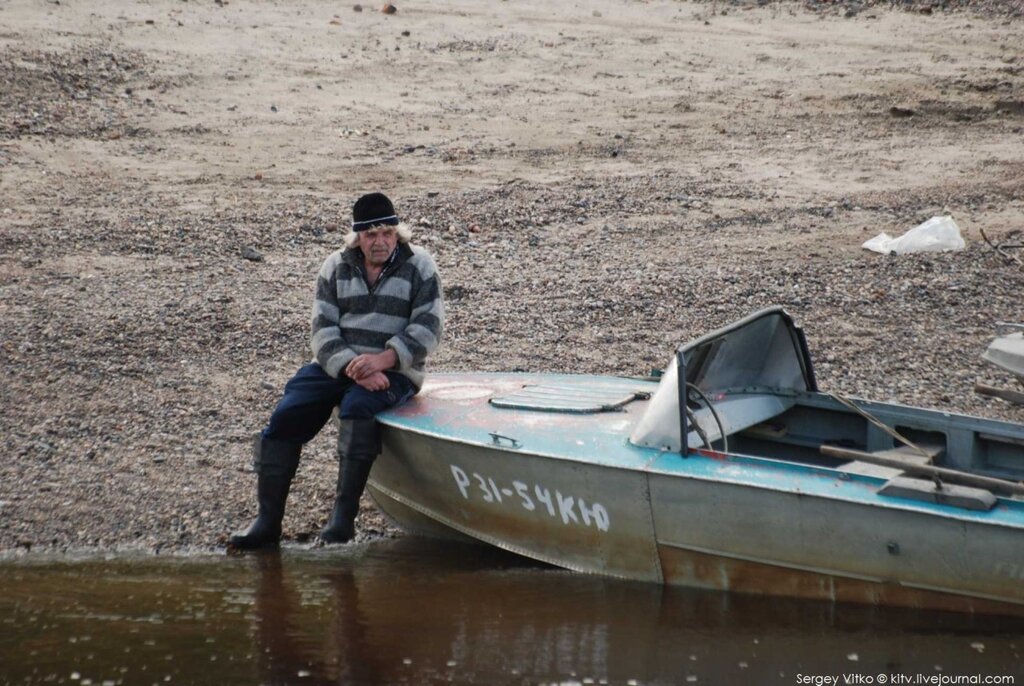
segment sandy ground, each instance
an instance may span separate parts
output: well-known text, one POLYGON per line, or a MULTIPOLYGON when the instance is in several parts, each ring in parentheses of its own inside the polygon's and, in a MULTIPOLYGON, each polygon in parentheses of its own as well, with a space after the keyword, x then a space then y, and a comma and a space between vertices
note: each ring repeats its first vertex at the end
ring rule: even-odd
MULTIPOLYGON (((806 328, 823 388, 1024 422, 1024 410, 971 393, 976 379, 1009 386, 1013 381, 978 359, 999 320, 1024 321, 1024 267, 995 254, 979 233, 1005 244, 1024 241, 1024 24, 1018 3, 925 13, 878 6, 727 5, 668 1, 407 0, 388 16, 377 5, 321 2, 0 0, 0 431, 0 550, 104 548, 213 549, 254 514, 249 445, 295 367, 307 357, 307 318, 315 270, 338 243, 355 197, 370 190, 385 190, 435 255, 443 275, 449 314, 447 336, 433 369, 546 370, 634 374, 665 365, 673 346, 766 305, 783 304, 806 328), (883 230, 895 236, 943 211, 954 215, 969 243, 964 252, 888 257, 863 251, 860 243, 883 230)), ((308 446, 285 521, 287 537, 306 541, 321 527, 330 506, 334 467, 332 430, 308 446)), ((363 517, 363 537, 388 531, 378 513, 363 517)))

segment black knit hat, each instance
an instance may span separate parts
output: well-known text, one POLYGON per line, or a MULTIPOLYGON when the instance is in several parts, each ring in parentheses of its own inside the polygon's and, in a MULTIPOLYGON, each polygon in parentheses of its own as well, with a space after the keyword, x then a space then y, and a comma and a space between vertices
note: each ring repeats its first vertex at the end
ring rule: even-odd
POLYGON ((377 192, 364 195, 357 200, 353 207, 353 215, 352 230, 357 232, 369 229, 379 225, 398 225, 399 221, 391 201, 382 193, 377 192))

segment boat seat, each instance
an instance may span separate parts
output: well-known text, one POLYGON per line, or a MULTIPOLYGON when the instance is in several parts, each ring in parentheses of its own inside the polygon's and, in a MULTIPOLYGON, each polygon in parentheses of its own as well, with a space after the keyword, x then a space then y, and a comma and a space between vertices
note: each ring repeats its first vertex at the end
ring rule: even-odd
POLYGON ((896 476, 887 481, 878 491, 878 495, 942 504, 977 511, 990 511, 998 500, 990 490, 956 484, 943 484, 940 490, 932 480, 921 478, 912 478, 904 476, 896 476))

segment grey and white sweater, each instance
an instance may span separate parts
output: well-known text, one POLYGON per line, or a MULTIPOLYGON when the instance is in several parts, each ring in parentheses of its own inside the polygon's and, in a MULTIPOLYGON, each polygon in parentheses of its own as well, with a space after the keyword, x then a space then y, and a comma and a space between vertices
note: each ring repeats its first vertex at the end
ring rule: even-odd
POLYGON ((311 323, 311 345, 316 361, 331 377, 343 377, 345 368, 358 354, 383 352, 387 348, 393 349, 399 358, 396 370, 408 377, 418 390, 425 379, 425 359, 437 347, 442 335, 444 312, 441 283, 434 261, 427 251, 417 246, 400 243, 395 256, 383 270, 372 290, 368 286, 363 266, 363 254, 357 247, 336 251, 325 260, 318 276, 311 323))

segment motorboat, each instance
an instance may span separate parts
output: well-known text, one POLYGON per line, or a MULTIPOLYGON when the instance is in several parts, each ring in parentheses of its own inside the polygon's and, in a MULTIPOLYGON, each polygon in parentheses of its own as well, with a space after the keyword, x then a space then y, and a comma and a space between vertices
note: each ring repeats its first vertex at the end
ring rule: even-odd
MULTIPOLYGON (((1024 324, 1017 324, 1005 322, 997 322, 997 335, 982 355, 984 360, 1015 376, 1020 385, 1024 387, 1024 324)), ((1001 398, 1010 402, 1024 405, 1024 392, 1012 389, 992 386, 985 384, 979 383, 974 387, 977 393, 1001 398)))
POLYGON ((1024 614, 1024 426, 1015 423, 848 397, 819 390, 804 332, 782 308, 768 308, 677 348, 661 374, 635 378, 547 373, 457 373, 432 375, 414 400, 380 415, 383 450, 371 473, 369 491, 382 511, 410 532, 485 543, 567 569, 643 581, 744 593, 983 613, 1024 614))

